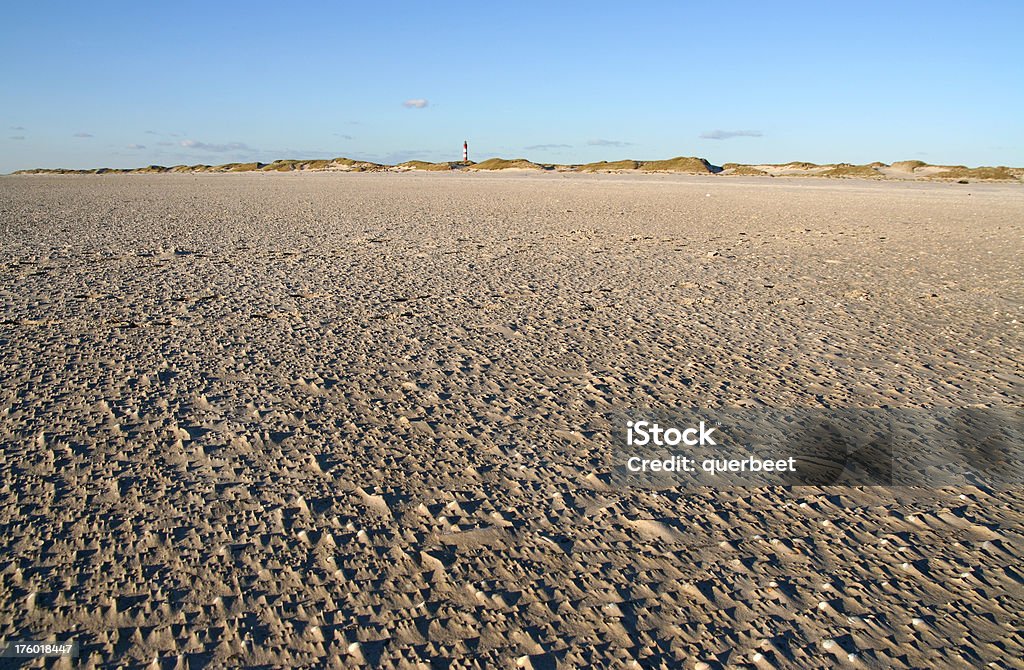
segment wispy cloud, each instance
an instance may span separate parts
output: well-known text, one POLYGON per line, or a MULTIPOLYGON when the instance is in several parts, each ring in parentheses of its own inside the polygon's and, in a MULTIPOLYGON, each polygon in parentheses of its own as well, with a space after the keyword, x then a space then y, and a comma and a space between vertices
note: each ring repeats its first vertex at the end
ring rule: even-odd
POLYGON ((632 146, 634 143, 616 140, 600 139, 592 139, 586 143, 591 146, 614 147, 623 147, 632 146))
POLYGON ((160 133, 156 131, 152 130, 147 130, 146 129, 145 134, 154 135, 159 135, 160 133))
POLYGON ((298 159, 333 158, 344 155, 344 152, 340 150, 308 149, 289 147, 283 148, 275 148, 261 149, 261 152, 273 158, 298 159))
POLYGON ((175 143, 171 142, 163 141, 159 142, 156 142, 157 146, 161 146, 166 147, 175 146, 175 143))
POLYGON ((403 106, 407 108, 411 108, 420 109, 425 108, 429 105, 429 101, 427 99, 417 98, 408 99, 403 102, 403 106))
POLYGON ((24 127, 20 126, 13 126, 9 129, 15 131, 23 131, 28 130, 24 127))
POLYGON ((417 159, 424 160, 429 160, 435 157, 435 152, 427 150, 399 150, 401 151, 392 152, 381 157, 380 162, 384 164, 389 164, 391 165, 417 159))
POLYGON ((140 144, 136 144, 132 143, 134 144, 130 144, 125 148, 133 150, 139 150, 144 149, 147 147, 144 145, 140 144))
POLYGON ((9 139, 12 140, 16 140, 20 141, 21 140, 25 140, 25 136, 21 135, 17 135, 19 136, 10 136, 9 139))
POLYGON ((219 144, 220 143, 208 143, 190 139, 180 141, 179 145, 184 148, 203 151, 220 153, 236 151, 241 152, 255 151, 256 150, 243 143, 235 142, 219 144))
POLYGON ((548 150, 568 148, 572 148, 572 145, 564 144, 538 144, 524 147, 527 150, 548 150))
POLYGON ((763 132, 756 130, 727 130, 715 129, 717 130, 708 131, 701 133, 700 139, 723 140, 738 137, 761 137, 763 132))
POLYGON ((346 140, 350 140, 355 139, 351 136, 346 134, 337 133, 333 133, 333 135, 342 139, 346 140))
POLYGON ((74 138, 90 138, 94 137, 92 134, 85 132, 74 133, 74 138))
POLYGON ((439 155, 437 151, 420 149, 405 149, 383 154, 367 154, 359 156, 349 156, 352 158, 389 165, 393 165, 405 162, 411 160, 425 160, 429 161, 440 160, 455 160, 460 157, 455 155, 447 156, 439 155))

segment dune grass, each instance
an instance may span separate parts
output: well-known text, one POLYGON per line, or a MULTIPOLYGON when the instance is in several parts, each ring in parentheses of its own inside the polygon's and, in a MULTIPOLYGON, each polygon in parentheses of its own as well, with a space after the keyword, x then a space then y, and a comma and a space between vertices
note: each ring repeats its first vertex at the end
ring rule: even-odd
POLYGON ((988 180, 1018 180, 1020 172, 1019 170, 1003 166, 993 167, 987 167, 969 168, 962 166, 956 166, 929 176, 932 179, 965 179, 988 180))
POLYGON ((247 172, 259 170, 266 165, 258 162, 251 162, 249 163, 231 163, 220 167, 224 168, 224 171, 231 172, 247 172))
POLYGON ((266 165, 262 169, 262 171, 271 172, 283 172, 295 170, 297 165, 301 163, 301 161, 289 159, 280 159, 266 165))
POLYGON ((702 158, 692 157, 680 157, 665 160, 643 161, 638 169, 649 172, 654 171, 682 172, 700 174, 709 174, 714 172, 710 163, 706 160, 702 158))
POLYGON ((449 171, 461 167, 462 164, 451 162, 443 162, 435 163, 417 160, 410 160, 396 166, 396 167, 414 170, 435 171, 449 171))
POLYGON ((802 161, 794 161, 784 164, 774 164, 773 167, 806 170, 818 168, 823 166, 814 163, 802 161))
POLYGON ((577 169, 582 172, 596 172, 626 170, 635 170, 639 168, 640 162, 633 160, 620 160, 618 161, 602 161, 580 165, 577 169))
POLYGON ((229 163, 212 166, 208 166, 198 171, 209 172, 246 172, 259 170, 265 165, 257 162, 251 163, 229 163))
POLYGON ((543 169, 543 167, 524 158, 514 159, 491 158, 482 162, 472 165, 470 169, 479 170, 500 170, 516 168, 525 169, 543 169))
MULTIPOLYGON (((342 157, 330 159, 279 159, 269 163, 256 162, 230 163, 213 166, 205 164, 165 166, 153 165, 136 168, 105 168, 85 169, 43 168, 19 170, 11 174, 96 175, 175 173, 179 174, 216 173, 318 171, 374 172, 395 169, 440 172, 465 169, 488 171, 520 169, 593 173, 626 171, 716 174, 723 171, 729 175, 769 176, 767 171, 755 166, 729 162, 719 168, 702 158, 681 156, 670 159, 647 161, 632 160, 604 161, 570 165, 536 163, 524 158, 509 159, 491 158, 480 163, 455 161, 434 162, 411 160, 392 166, 342 157)), ((925 167, 940 170, 926 178, 940 180, 967 180, 1024 181, 1024 169, 1002 166, 969 168, 962 165, 934 166, 919 160, 893 162, 890 168, 911 173, 925 167)), ((882 162, 858 165, 843 163, 823 165, 802 161, 767 166, 789 171, 790 176, 881 179, 887 177, 883 170, 890 167, 882 162)))
POLYGON ((635 170, 639 168, 641 162, 633 160, 621 160, 612 162, 602 161, 580 165, 577 169, 582 172, 596 172, 626 170, 635 170))
POLYGON ((878 178, 882 176, 880 172, 874 167, 867 165, 838 164, 816 175, 817 176, 839 178, 878 178))
POLYGON ((279 159, 263 166, 259 169, 266 172, 311 171, 321 171, 336 168, 343 168, 350 171, 361 171, 375 168, 380 169, 384 167, 373 163, 369 163, 346 158, 335 158, 333 159, 279 159))
POLYGON ((908 160, 906 161, 899 161, 892 163, 891 167, 896 169, 905 170, 912 172, 918 168, 929 166, 926 162, 918 160, 908 160))
POLYGON ((742 176, 764 176, 769 174, 765 171, 749 165, 728 164, 722 168, 728 171, 728 174, 742 176))
POLYGON ((702 174, 714 173, 718 170, 703 158, 681 156, 665 160, 646 161, 630 160, 621 160, 612 162, 602 161, 579 165, 576 169, 581 172, 607 172, 629 170, 637 170, 649 172, 680 172, 702 174))
POLYGON ((390 166, 365 161, 361 161, 343 157, 339 157, 327 161, 329 168, 336 168, 340 167, 352 172, 372 172, 386 170, 390 166))

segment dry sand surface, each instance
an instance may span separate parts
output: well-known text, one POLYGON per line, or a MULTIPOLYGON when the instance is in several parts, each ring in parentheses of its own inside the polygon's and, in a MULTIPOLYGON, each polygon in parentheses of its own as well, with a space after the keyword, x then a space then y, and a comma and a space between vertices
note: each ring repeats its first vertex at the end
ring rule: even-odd
POLYGON ((1024 654, 1021 491, 973 486, 937 489, 813 487, 649 491, 608 487, 610 411, 631 406, 1020 407, 1024 191, 1019 185, 729 179, 658 175, 309 174, 0 177, 0 443, 0 637, 78 639, 83 665, 173 667, 335 665, 510 667, 1018 667, 1024 654))

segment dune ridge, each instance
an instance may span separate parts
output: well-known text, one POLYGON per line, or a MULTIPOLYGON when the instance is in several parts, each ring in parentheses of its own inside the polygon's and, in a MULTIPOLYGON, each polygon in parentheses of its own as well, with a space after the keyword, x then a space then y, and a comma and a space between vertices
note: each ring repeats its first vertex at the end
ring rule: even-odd
POLYGON ((934 165, 918 160, 897 161, 890 164, 878 161, 862 165, 846 163, 817 164, 803 161, 769 164, 725 163, 718 167, 704 158, 678 156, 662 160, 634 160, 602 161, 578 164, 538 163, 525 158, 506 159, 498 157, 490 158, 478 163, 471 161, 449 161, 435 162, 412 160, 392 165, 342 157, 330 159, 280 159, 267 163, 259 162, 180 165, 171 166, 153 165, 137 168, 101 168, 85 169, 39 168, 14 171, 14 175, 62 174, 133 174, 333 171, 337 172, 480 171, 522 170, 594 173, 677 173, 734 176, 801 177, 959 181, 1024 181, 1024 168, 1003 166, 934 165))

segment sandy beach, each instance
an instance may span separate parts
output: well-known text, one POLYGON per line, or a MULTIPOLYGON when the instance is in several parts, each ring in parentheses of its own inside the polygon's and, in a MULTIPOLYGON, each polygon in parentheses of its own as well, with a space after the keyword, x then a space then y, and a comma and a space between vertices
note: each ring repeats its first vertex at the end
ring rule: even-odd
POLYGON ((1021 408, 1024 304, 1024 189, 1020 184, 554 173, 321 173, 0 176, 0 445, 0 635, 6 639, 76 639, 83 667, 351 666, 400 667, 930 668, 1017 667, 1024 656, 1021 488, 990 487, 784 487, 646 490, 608 485, 613 412, 632 407, 1021 408))

